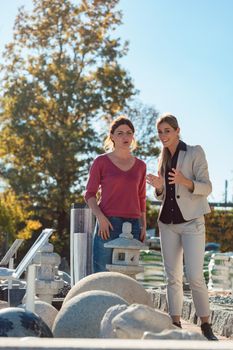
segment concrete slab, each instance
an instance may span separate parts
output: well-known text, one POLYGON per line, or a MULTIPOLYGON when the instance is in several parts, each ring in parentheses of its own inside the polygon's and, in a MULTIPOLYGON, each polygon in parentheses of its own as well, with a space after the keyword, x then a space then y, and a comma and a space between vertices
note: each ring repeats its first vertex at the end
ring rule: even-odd
POLYGON ((147 340, 113 339, 64 339, 28 338, 21 339, 17 338, 1 338, 0 349, 9 350, 17 350, 21 349, 28 350, 90 350, 161 350, 233 350, 233 341, 222 341, 218 342, 202 341, 186 341, 178 340, 180 341, 168 340, 147 340))

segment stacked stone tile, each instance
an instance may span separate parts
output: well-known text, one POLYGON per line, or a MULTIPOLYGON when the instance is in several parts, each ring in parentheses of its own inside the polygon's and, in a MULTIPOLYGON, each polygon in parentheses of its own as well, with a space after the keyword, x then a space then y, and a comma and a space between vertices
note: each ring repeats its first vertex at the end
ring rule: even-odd
POLYGON ((212 254, 209 265, 209 278, 208 289, 211 290, 231 290, 233 287, 233 252, 230 252, 226 253, 216 253, 212 254))
POLYGON ((166 279, 163 262, 162 260, 162 256, 160 251, 152 250, 147 251, 143 250, 141 250, 140 255, 140 265, 142 265, 144 269, 143 273, 137 274, 136 279, 141 283, 142 283, 145 288, 153 287, 157 287, 162 285, 164 284, 166 279))

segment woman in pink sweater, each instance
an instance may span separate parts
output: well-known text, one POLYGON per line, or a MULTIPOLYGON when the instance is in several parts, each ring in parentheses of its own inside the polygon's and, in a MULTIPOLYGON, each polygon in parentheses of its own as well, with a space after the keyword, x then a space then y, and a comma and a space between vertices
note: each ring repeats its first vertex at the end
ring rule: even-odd
POLYGON ((95 159, 91 167, 85 193, 85 199, 88 205, 92 210, 97 220, 94 234, 93 249, 93 266, 94 272, 106 271, 106 264, 111 264, 112 260, 112 250, 108 248, 104 248, 104 243, 110 240, 117 239, 122 232, 122 224, 129 221, 132 225, 132 233, 136 239, 144 241, 146 234, 146 164, 134 156, 130 153, 136 148, 136 142, 134 138, 134 127, 131 121, 124 116, 120 116, 112 122, 108 136, 104 143, 105 149, 108 153, 102 154, 95 159), (97 192, 99 200, 97 202, 97 192))

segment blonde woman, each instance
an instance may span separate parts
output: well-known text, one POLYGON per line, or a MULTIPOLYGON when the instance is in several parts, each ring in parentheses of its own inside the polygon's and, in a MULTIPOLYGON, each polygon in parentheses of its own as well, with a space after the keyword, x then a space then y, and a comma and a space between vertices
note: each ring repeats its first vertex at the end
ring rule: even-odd
POLYGON ((204 336, 210 340, 218 340, 213 333, 209 320, 210 311, 209 306, 208 292, 203 275, 203 268, 205 245, 205 227, 204 214, 209 213, 210 209, 207 200, 207 196, 212 192, 212 185, 209 178, 208 167, 205 155, 201 146, 190 146, 180 140, 180 130, 176 117, 170 114, 164 114, 157 121, 157 129, 159 138, 163 146, 160 157, 158 168, 158 175, 147 174, 147 182, 155 188, 155 195, 157 199, 162 200, 158 221, 160 232, 161 246, 167 279, 167 296, 169 313, 175 325, 182 328, 180 320, 181 316, 183 300, 183 285, 182 281, 183 273, 183 256, 184 256, 186 272, 188 278, 197 315, 201 320, 201 329, 204 336))
POLYGON ((104 242, 118 238, 122 231, 122 224, 129 221, 132 225, 132 233, 136 239, 144 241, 146 233, 146 167, 145 163, 134 156, 132 152, 136 147, 136 142, 134 138, 134 127, 131 121, 123 115, 114 120, 110 126, 109 134, 105 142, 105 150, 111 151, 97 157, 94 161, 91 167, 85 193, 85 200, 93 212, 97 219, 93 241, 93 266, 94 272, 106 271, 106 264, 112 264, 112 249, 104 248, 104 242), (97 200, 97 193, 101 194, 98 202, 97 200))

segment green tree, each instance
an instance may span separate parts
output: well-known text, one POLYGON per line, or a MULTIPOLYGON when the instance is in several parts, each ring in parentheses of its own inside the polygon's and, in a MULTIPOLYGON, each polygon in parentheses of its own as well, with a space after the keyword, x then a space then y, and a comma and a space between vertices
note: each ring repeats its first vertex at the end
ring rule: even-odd
POLYGON ((139 101, 140 100, 133 99, 124 109, 125 113, 130 117, 136 128, 135 132, 138 145, 136 152, 137 155, 148 163, 156 158, 159 154, 160 150, 157 144, 158 139, 156 135, 156 120, 158 116, 158 112, 153 106, 149 106, 139 101))
MULTIPOLYGON (((159 154, 160 150, 157 144, 158 139, 156 135, 156 120, 158 116, 158 112, 155 107, 142 103, 138 98, 132 97, 134 98, 130 98, 126 106, 116 114, 119 115, 124 115, 128 117, 133 123, 135 128, 135 137, 137 141, 137 148, 134 152, 134 154, 144 160, 148 163, 156 158, 159 154)), ((109 126, 114 118, 109 114, 104 120, 102 124, 101 132, 100 137, 103 141, 107 137, 109 126)))
POLYGON ((27 210, 28 206, 26 199, 23 201, 19 201, 13 191, 8 189, 4 192, 0 194, 0 246, 1 254, 3 254, 2 248, 5 246, 5 251, 8 247, 8 244, 11 244, 15 238, 20 238, 27 239, 31 238, 32 234, 36 231, 41 227, 41 223, 37 220, 33 220, 33 213, 27 210))
POLYGON ((3 56, 4 62, 0 68, 1 80, 0 115, 2 126, 0 132, 0 167, 1 177, 7 181, 9 185, 20 199, 27 197, 31 206, 28 210, 33 209, 44 226, 51 225, 56 228, 60 245, 59 253, 67 254, 70 203, 79 201, 82 191, 82 181, 93 155, 100 150, 100 140, 97 122, 102 117, 111 118, 125 107, 129 98, 135 93, 131 79, 126 71, 119 65, 119 59, 127 53, 127 43, 122 44, 119 38, 113 37, 114 29, 121 24, 121 13, 115 9, 119 0, 83 0, 75 4, 69 0, 33 0, 34 6, 31 15, 21 8, 15 21, 13 41, 7 45, 3 56))

